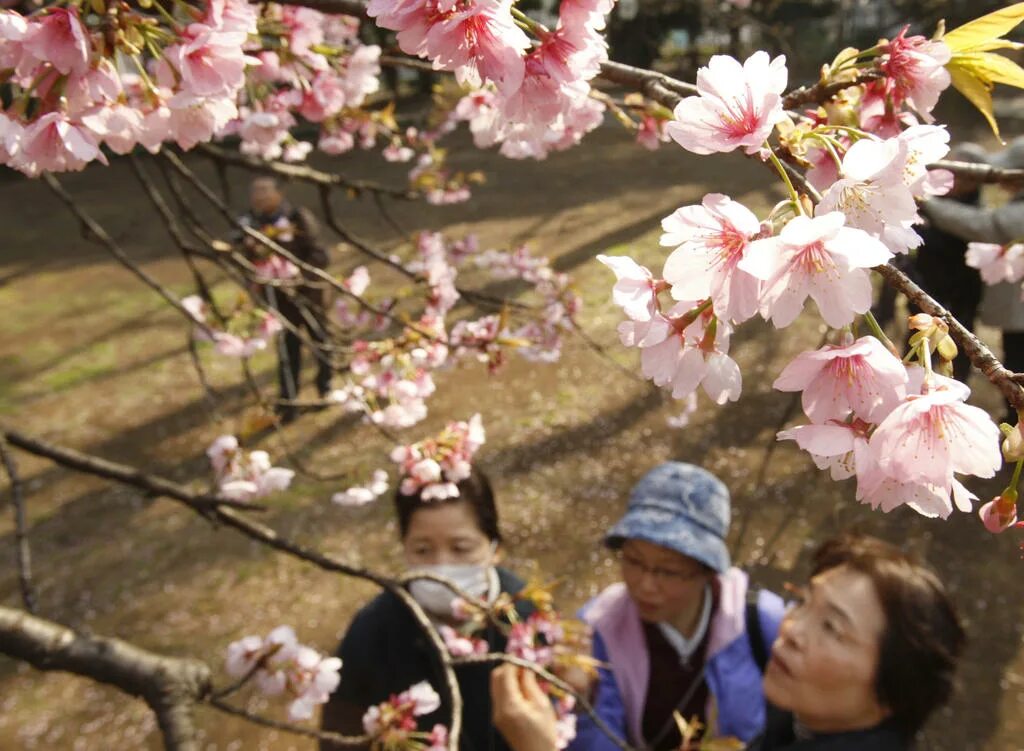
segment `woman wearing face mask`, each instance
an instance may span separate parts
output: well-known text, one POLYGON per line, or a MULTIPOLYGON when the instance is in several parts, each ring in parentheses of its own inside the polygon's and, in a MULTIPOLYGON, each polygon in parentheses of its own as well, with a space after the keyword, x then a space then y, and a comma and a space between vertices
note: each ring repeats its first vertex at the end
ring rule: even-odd
MULTIPOLYGON (((748 595, 747 574, 731 566, 725 540, 731 515, 728 488, 716 477, 698 466, 670 461, 649 471, 632 490, 627 514, 609 531, 604 543, 619 552, 623 582, 611 586, 584 607, 581 617, 593 627, 593 656, 603 664, 592 699, 600 718, 634 746, 659 750, 678 749, 682 739, 674 715, 712 727, 712 734, 750 741, 764 725, 764 699, 761 689, 761 670, 783 614, 783 600, 770 592, 748 595)), ((617 747, 589 717, 580 713, 573 751, 610 751, 617 747)))
MULTIPOLYGON (((443 500, 422 500, 419 492, 412 495, 397 493, 395 503, 404 556, 409 570, 433 573, 452 580, 467 592, 491 602, 503 592, 516 594, 524 583, 497 565, 501 537, 493 493, 487 477, 474 467, 469 477, 457 484, 459 496, 443 500)), ((385 591, 357 613, 336 654, 342 659, 342 681, 323 711, 322 729, 349 734, 363 734, 362 718, 367 709, 421 681, 429 681, 442 695, 443 675, 434 650, 405 606, 395 597, 385 591)), ((473 751, 508 748, 490 721, 489 665, 459 666, 457 675, 464 705, 461 748, 473 751)), ((440 583, 418 579, 408 586, 411 594, 437 624, 454 624, 452 609, 455 593, 440 583)), ((448 725, 451 711, 445 702, 435 713, 418 718, 420 729, 428 731, 437 723, 448 725)), ((482 636, 492 652, 505 649, 505 637, 492 625, 482 636)), ((321 742, 321 751, 338 748, 333 744, 321 742)), ((530 615, 525 605, 519 615, 530 615)))
MULTIPOLYGON (((963 647, 965 638, 956 613, 938 576, 890 545, 870 537, 846 536, 825 543, 814 556, 812 576, 803 598, 786 613, 764 677, 764 691, 769 703, 766 728, 748 747, 746 751, 907 751, 929 715, 946 703, 952 691, 955 665, 963 647)), ((495 721, 514 751, 538 751, 549 749, 556 730, 548 699, 537 692, 534 678, 506 665, 492 675, 495 721)))

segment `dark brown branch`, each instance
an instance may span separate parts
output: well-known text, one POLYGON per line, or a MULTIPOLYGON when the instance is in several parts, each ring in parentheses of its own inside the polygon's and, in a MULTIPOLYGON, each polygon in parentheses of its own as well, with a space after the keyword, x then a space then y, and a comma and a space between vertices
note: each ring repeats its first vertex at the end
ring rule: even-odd
POLYGON ((599 77, 606 81, 631 88, 640 92, 648 98, 673 111, 683 96, 697 93, 696 86, 682 82, 660 73, 635 67, 612 61, 605 61, 601 66, 599 77))
POLYGON ((478 655, 470 655, 452 658, 452 664, 457 667, 461 665, 500 663, 506 663, 530 670, 540 678, 575 698, 577 706, 590 716, 600 730, 622 751, 634 751, 633 747, 616 733, 607 724, 597 713, 593 706, 586 697, 577 692, 572 686, 538 664, 504 653, 487 653, 478 655))
POLYGON ((339 174, 324 172, 308 166, 278 161, 265 161, 256 157, 228 150, 208 144, 200 144, 196 149, 212 159, 215 163, 233 166, 252 171, 276 176, 288 180, 294 180, 334 188, 339 188, 359 194, 370 193, 406 200, 415 200, 421 196, 418 192, 406 189, 397 189, 367 181, 349 179, 339 174))
POLYGON ((32 581, 30 548, 27 534, 23 487, 14 458, 8 450, 6 440, 0 435, 0 458, 9 479, 15 527, 15 556, 18 573, 19 587, 26 610, 34 615, 37 611, 37 601, 32 581))
POLYGON ((207 516, 220 506, 248 510, 266 510, 262 504, 233 500, 207 494, 193 493, 183 486, 158 476, 145 473, 139 469, 49 443, 13 430, 3 429, 0 433, 10 444, 30 453, 47 458, 71 469, 129 485, 153 495, 172 498, 207 516))
POLYGON ((152 653, 118 639, 81 634, 63 626, 11 608, 0 606, 0 653, 25 661, 43 671, 58 670, 74 673, 115 687, 128 694, 143 698, 156 715, 166 748, 175 751, 198 751, 200 746, 196 737, 193 710, 196 700, 209 692, 210 670, 204 663, 191 659, 172 658, 152 653))
POLYGON ((845 89, 871 82, 881 77, 881 73, 875 71, 863 72, 852 80, 844 81, 835 81, 826 83, 820 82, 810 86, 803 86, 792 91, 783 97, 783 107, 788 110, 794 110, 800 107, 810 104, 818 105, 826 102, 845 89))
POLYGON ((963 176, 980 183, 1024 182, 1024 169, 1002 169, 981 163, 944 160, 940 160, 927 165, 929 170, 941 169, 948 170, 958 176, 963 176))
POLYGON ((948 325, 950 334, 970 360, 973 365, 981 371, 990 382, 994 384, 1016 410, 1024 409, 1024 388, 1015 379, 1015 374, 1005 368, 989 349, 969 330, 962 325, 957 319, 902 272, 890 263, 873 268, 879 273, 894 287, 905 295, 909 301, 926 313, 942 319, 948 325))

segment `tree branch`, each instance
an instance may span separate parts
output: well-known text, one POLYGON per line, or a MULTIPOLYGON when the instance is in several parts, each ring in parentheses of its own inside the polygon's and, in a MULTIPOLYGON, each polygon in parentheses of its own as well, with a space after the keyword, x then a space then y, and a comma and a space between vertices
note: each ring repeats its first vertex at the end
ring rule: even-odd
POLYGON ((114 686, 128 694, 143 698, 156 715, 166 748, 172 751, 199 751, 200 747, 196 737, 193 712, 195 701, 207 693, 210 685, 210 669, 198 660, 161 656, 118 639, 81 634, 63 626, 11 608, 0 606, 0 653, 25 661, 43 671, 58 670, 74 673, 114 686))
POLYGON ((196 150, 210 157, 215 163, 233 166, 259 173, 274 175, 287 180, 294 180, 332 188, 340 188, 359 194, 366 192, 406 200, 414 200, 420 197, 420 192, 407 189, 397 189, 367 181, 349 179, 339 174, 324 172, 308 166, 279 161, 265 161, 256 157, 228 150, 209 144, 199 144, 196 150))
POLYGON ((37 613, 37 601, 32 581, 30 548, 26 528, 26 517, 24 504, 23 487, 14 458, 7 449, 7 441, 0 435, 0 459, 9 478, 15 526, 15 556, 20 590, 23 602, 27 611, 33 614, 37 613))
POLYGON ((949 328, 949 332, 975 367, 979 369, 991 383, 995 385, 1016 410, 1024 409, 1024 387, 1015 381, 1015 374, 1005 368, 995 356, 971 331, 966 328, 950 313, 901 271, 890 263, 873 268, 880 274, 894 287, 905 295, 909 301, 926 313, 942 319, 949 328))
POLYGON ((368 735, 348 736, 337 733, 309 728, 272 719, 232 705, 215 696, 211 696, 205 699, 206 704, 222 712, 242 718, 254 724, 306 737, 327 741, 340 746, 366 747, 372 739, 368 735))
POLYGON ((248 510, 267 510, 265 505, 223 498, 215 495, 193 493, 183 486, 158 476, 147 474, 136 468, 79 452, 69 448, 61 447, 10 429, 0 429, 0 437, 5 438, 10 444, 30 453, 47 458, 63 466, 85 473, 116 481, 139 489, 153 495, 168 497, 183 503, 204 516, 209 516, 212 511, 220 507, 225 507, 248 510))

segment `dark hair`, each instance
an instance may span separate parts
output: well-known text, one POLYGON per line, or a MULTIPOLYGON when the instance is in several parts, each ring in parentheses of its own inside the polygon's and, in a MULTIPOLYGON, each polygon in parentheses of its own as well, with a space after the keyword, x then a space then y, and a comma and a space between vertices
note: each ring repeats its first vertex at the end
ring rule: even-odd
POLYGON ((931 712, 947 702, 953 690, 955 666, 964 646, 965 635, 954 607, 942 583, 934 572, 895 547, 878 539, 858 534, 848 534, 824 543, 814 554, 812 576, 843 565, 866 576, 871 580, 886 616, 886 626, 880 640, 875 690, 880 703, 892 712, 891 719, 905 737, 910 738, 921 728, 931 712))
POLYGON ((420 493, 409 495, 403 494, 400 489, 395 494, 395 505, 401 538, 404 538, 408 532, 413 514, 421 508, 435 508, 443 505, 466 504, 472 512, 478 527, 490 540, 500 542, 502 538, 498 526, 498 514, 491 484, 487 476, 477 468, 473 466, 470 476, 456 484, 460 494, 456 497, 442 500, 422 500, 420 493))

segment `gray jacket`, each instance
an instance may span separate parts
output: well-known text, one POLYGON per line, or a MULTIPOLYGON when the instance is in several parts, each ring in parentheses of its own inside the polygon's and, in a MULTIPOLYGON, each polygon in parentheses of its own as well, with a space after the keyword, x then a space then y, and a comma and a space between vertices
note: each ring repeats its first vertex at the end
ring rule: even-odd
MULTIPOLYGON (((1015 241, 1024 241, 1024 195, 1019 194, 1015 199, 997 209, 967 205, 952 200, 937 198, 925 202, 922 207, 927 218, 938 228, 968 241, 996 243, 1004 244, 1015 241)), ((1024 331, 1024 302, 1021 298, 1022 291, 1020 283, 999 283, 985 288, 979 312, 980 319, 985 324, 1009 331, 1024 331)))

